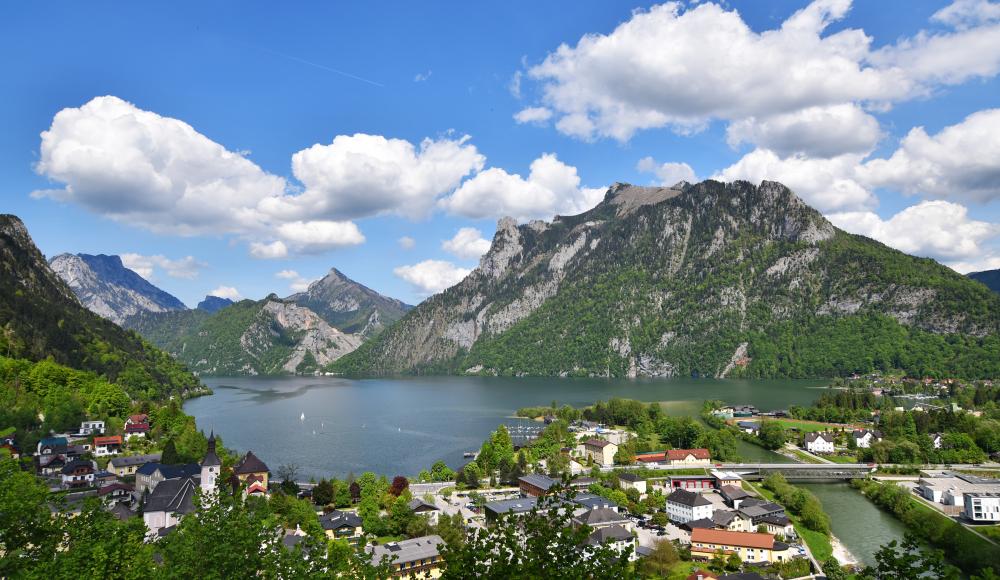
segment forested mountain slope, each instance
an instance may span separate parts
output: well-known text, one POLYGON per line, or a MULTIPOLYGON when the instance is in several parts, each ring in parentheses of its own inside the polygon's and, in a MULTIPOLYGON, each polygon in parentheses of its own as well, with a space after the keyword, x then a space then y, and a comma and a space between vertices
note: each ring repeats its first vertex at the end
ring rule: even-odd
POLYGON ((870 239, 841 232, 779 182, 707 182, 664 189, 615 184, 596 208, 579 215, 518 226, 512 219, 501 219, 491 248, 474 271, 460 283, 420 304, 393 326, 332 367, 339 372, 365 374, 440 372, 518 375, 658 376, 689 375, 776 377, 827 376, 874 369, 901 368, 913 374, 958 374, 970 376, 1000 376, 1000 296, 932 260, 912 257, 870 239))
POLYGON ((973 279, 984 284, 995 292, 1000 293, 1000 269, 995 270, 990 270, 986 271, 969 273, 968 276, 973 279))

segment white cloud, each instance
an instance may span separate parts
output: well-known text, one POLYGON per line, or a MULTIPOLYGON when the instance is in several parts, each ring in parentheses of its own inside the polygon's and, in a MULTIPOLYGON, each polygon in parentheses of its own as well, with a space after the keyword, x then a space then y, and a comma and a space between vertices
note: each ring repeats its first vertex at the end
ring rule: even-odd
POLYGON ((290 270, 286 269, 287 270, 282 270, 276 273, 275 276, 282 279, 292 279, 301 278, 298 272, 294 270, 290 270))
POLYGON ((277 234, 288 244, 300 253, 318 253, 337 248, 362 244, 366 239, 354 222, 343 221, 313 220, 315 221, 299 221, 284 223, 277 227, 277 234))
POLYGON ((426 260, 416 264, 400 266, 394 269, 395 275, 412 284, 417 290, 426 295, 440 292, 456 284, 466 277, 472 270, 463 268, 446 261, 432 260, 426 260))
POLYGON ((656 176, 660 185, 668 187, 672 186, 682 181, 693 183, 697 181, 696 175, 692 167, 686 163, 680 162, 667 162, 660 164, 651 157, 648 156, 643 158, 638 162, 636 167, 638 171, 646 173, 652 173, 656 176))
POLYGON ((856 177, 857 169, 864 155, 847 154, 830 159, 814 159, 803 156, 781 157, 771 151, 758 149, 749 153, 732 165, 718 172, 713 178, 725 181, 746 180, 755 183, 765 180, 779 181, 787 186, 809 204, 823 212, 838 211, 854 211, 877 206, 877 199, 856 177))
POLYGON ((1000 108, 972 113, 960 123, 945 128, 935 135, 929 136, 923 127, 916 127, 910 131, 890 158, 868 161, 860 172, 864 180, 872 186, 895 189, 907 194, 917 194, 930 197, 955 198, 983 202, 1000 198, 1000 108))
POLYGON ((906 253, 938 259, 960 271, 971 271, 985 259, 997 259, 985 242, 1000 236, 1000 226, 970 218, 967 207, 951 202, 939 200, 927 201, 908 207, 886 220, 871 212, 855 212, 831 214, 827 217, 836 225, 850 232, 869 236, 906 253))
POLYGON ((164 270, 168 276, 173 278, 190 279, 196 278, 202 268, 206 267, 206 264, 197 260, 192 255, 177 259, 170 259, 162 255, 143 255, 135 253, 125 253, 120 256, 124 266, 134 271, 147 280, 155 280, 156 268, 164 270))
POLYGON ((777 28, 756 32, 737 13, 711 1, 689 6, 675 1, 634 12, 631 18, 607 34, 586 34, 573 46, 563 44, 526 72, 542 87, 541 102, 555 113, 557 130, 585 140, 603 136, 626 142, 638 130, 668 127, 682 133, 700 130, 713 120, 752 124, 734 129, 737 140, 762 138, 754 144, 787 153, 799 152, 830 155, 859 150, 873 139, 872 120, 856 109, 851 120, 865 131, 862 136, 838 135, 839 147, 817 143, 819 131, 803 127, 810 123, 828 124, 831 116, 806 113, 831 107, 860 106, 883 109, 895 102, 925 95, 939 86, 997 74, 1000 64, 1000 31, 983 16, 993 8, 962 11, 978 15, 959 19, 970 25, 963 30, 919 34, 873 51, 872 38, 860 29, 846 28, 830 34, 829 26, 845 17, 851 6, 851 0, 817 0, 790 16, 777 28))
POLYGON ((464 227, 459 229, 453 238, 442 242, 442 248, 446 251, 462 259, 468 259, 477 258, 486 253, 489 249, 491 245, 491 241, 483 238, 480 230, 470 227, 464 227))
POLYGON ((308 288, 315 280, 311 280, 303 278, 298 278, 290 284, 290 289, 295 292, 305 292, 308 288))
POLYGON ((270 243, 252 242, 249 246, 249 251, 251 256, 258 259, 280 259, 288 256, 288 248, 284 242, 278 240, 270 243))
POLYGON ((216 296, 222 298, 226 298, 230 300, 237 301, 241 299, 241 296, 239 292, 235 287, 227 286, 220 286, 208 293, 209 296, 216 296))
POLYGON ((412 237, 408 236, 401 236, 397 241, 400 248, 404 250, 409 250, 416 246, 416 241, 412 237))
POLYGON ((517 123, 522 124, 529 123, 543 125, 552 117, 552 111, 545 107, 529 107, 524 109, 523 109, 514 115, 514 118, 517 123))
POLYGON ((329 146, 318 144, 292 155, 293 175, 306 186, 302 193, 266 199, 260 208, 269 215, 282 220, 325 219, 343 219, 392 214, 413 218, 422 217, 432 208, 436 198, 454 189, 463 177, 481 169, 486 159, 468 142, 469 136, 454 139, 425 140, 417 147, 403 139, 389 139, 376 135, 357 134, 337 136, 329 146))
POLYGON ((509 215, 521 220, 536 218, 550 218, 554 215, 572 215, 588 210, 601 201, 605 190, 598 188, 581 188, 576 168, 563 163, 553 153, 547 153, 532 162, 527 180, 498 168, 490 168, 465 181, 452 195, 443 199, 440 205, 450 212, 472 218, 496 217, 509 215))
POLYGON ((931 19, 958 29, 963 29, 1000 20, 1000 4, 984 0, 957 0, 933 14, 931 19))
POLYGON ((846 104, 823 107, 812 107, 785 114, 759 118, 751 117, 732 122, 727 128, 727 141, 733 148, 742 143, 753 143, 762 148, 771 150, 782 156, 802 154, 812 157, 829 158, 848 153, 869 153, 882 136, 878 120, 855 105, 846 104))
POLYGON ((429 70, 424 73, 420 73, 416 74, 414 78, 414 82, 424 82, 428 80, 432 75, 433 70, 429 70))
POLYGON ((521 84, 523 75, 522 71, 518 70, 512 76, 508 84, 508 89, 511 95, 516 99, 521 99, 521 84))

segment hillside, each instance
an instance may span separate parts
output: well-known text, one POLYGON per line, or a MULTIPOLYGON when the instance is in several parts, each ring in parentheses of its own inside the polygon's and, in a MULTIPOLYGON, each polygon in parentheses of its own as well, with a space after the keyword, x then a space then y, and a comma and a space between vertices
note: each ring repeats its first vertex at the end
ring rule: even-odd
POLYGON ((73 292, 49 266, 44 257, 35 245, 21 220, 14 215, 0 215, 0 352, 9 357, 38 361, 51 357, 55 362, 75 369, 95 372, 120 385, 134 398, 163 398, 170 395, 184 395, 186 391, 200 387, 200 382, 171 357, 142 340, 139 336, 120 327, 83 307, 73 292))
POLYGON ((400 318, 412 307, 398 300, 387 297, 349 278, 335 268, 331 268, 327 275, 309 285, 306 291, 288 296, 286 300, 308 308, 320 316, 329 324, 347 333, 353 333, 368 337, 377 333, 400 318))
POLYGON ((969 273, 968 276, 973 279, 984 284, 993 291, 1000 293, 1000 269, 995 270, 990 270, 986 271, 969 273))
POLYGON ((199 309, 181 312, 147 313, 129 319, 126 324, 185 363, 196 373, 209 375, 305 373, 312 372, 357 348, 362 342, 361 336, 341 332, 309 309, 272 296, 259 301, 244 300, 212 313, 199 309))
POLYGON ((142 312, 160 312, 185 310, 186 306, 180 300, 152 284, 133 271, 124 266, 119 256, 79 254, 64 254, 53 257, 48 264, 73 291, 84 306, 99 315, 120 324, 127 318, 142 312))
POLYGON ((911 257, 867 238, 841 232, 780 183, 707 182, 664 189, 615 184, 600 204, 584 214, 518 226, 512 219, 501 219, 490 249, 473 272, 460 283, 420 304, 393 326, 331 367, 338 372, 361 374, 436 372, 518 375, 641 376, 698 375, 764 377, 830 376, 874 369, 901 368, 913 374, 959 374, 967 376, 1000 376, 1000 296, 931 260, 911 257))
POLYGON ((205 312, 214 313, 234 303, 234 301, 230 299, 211 295, 207 295, 202 301, 197 304, 196 308, 205 312))

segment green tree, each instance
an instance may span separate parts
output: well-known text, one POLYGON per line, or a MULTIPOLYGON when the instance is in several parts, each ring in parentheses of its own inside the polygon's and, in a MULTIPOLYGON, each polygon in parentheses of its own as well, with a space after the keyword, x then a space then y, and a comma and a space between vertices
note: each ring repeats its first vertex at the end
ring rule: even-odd
POLYGON ((644 577, 654 577, 658 576, 667 577, 670 573, 673 567, 680 559, 679 555, 676 548, 672 542, 668 540, 659 540, 654 543, 651 553, 639 562, 639 569, 644 577))
POLYGON ((900 545, 894 540, 884 546, 875 554, 876 564, 865 568, 859 573, 859 578, 867 580, 879 580, 919 578, 927 578, 950 579, 958 577, 957 570, 945 564, 942 554, 938 551, 929 551, 919 549, 916 538, 908 533, 900 545))
POLYGON ((780 422, 767 420, 762 422, 758 437, 765 448, 773 450, 779 449, 783 447, 787 440, 787 435, 785 430, 782 426, 780 422))
POLYGON ((328 479, 322 479, 313 487, 312 496, 313 502, 318 506, 326 506, 334 501, 334 486, 328 479))
POLYGON ((181 463, 180 457, 178 453, 173 439, 168 439, 163 448, 161 455, 160 463, 166 465, 175 465, 181 463))

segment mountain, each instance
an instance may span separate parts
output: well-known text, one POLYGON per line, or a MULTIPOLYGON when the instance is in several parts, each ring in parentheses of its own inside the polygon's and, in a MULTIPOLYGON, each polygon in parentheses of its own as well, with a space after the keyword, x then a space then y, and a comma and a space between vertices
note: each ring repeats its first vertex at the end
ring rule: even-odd
POLYGON ((210 313, 214 313, 230 305, 234 304, 233 300, 226 298, 211 295, 207 295, 205 299, 198 303, 197 309, 203 311, 210 313))
POLYGON ((518 225, 510 217, 500 220, 491 248, 474 271, 460 283, 418 305, 394 325, 330 368, 346 374, 448 373, 560 376, 624 376, 817 377, 896 367, 915 375, 1000 376, 1000 296, 932 260, 912 257, 870 239, 840 231, 780 183, 706 182, 661 188, 614 184, 598 206, 580 215, 518 225))
POLYGON ((126 324, 186 364, 197 373, 209 375, 308 373, 328 364, 359 346, 363 340, 360 335, 345 333, 333 327, 310 309, 272 295, 260 301, 244 300, 212 313, 199 309, 181 312, 146 313, 130 318, 126 324))
POLYGON ((335 268, 331 268, 328 274, 321 279, 310 284, 306 291, 289 296, 285 299, 310 309, 331 325, 345 332, 359 334, 366 337, 372 336, 402 317, 412 307, 398 300, 387 297, 349 278, 335 268))
POLYGON ((85 307, 106 318, 120 324, 127 318, 140 312, 160 312, 186 309, 185 305, 175 297, 153 285, 133 271, 124 266, 119 256, 76 254, 63 253, 52 258, 48 264, 70 287, 85 307))
POLYGON ((187 391, 200 388, 199 381, 171 357, 147 343, 138 336, 84 308, 73 291, 52 269, 34 243, 22 221, 14 215, 0 215, 0 354, 38 361, 51 357, 57 363, 77 369, 92 371, 122 385, 133 398, 161 398, 173 395, 183 396, 187 391))
POLYGON ((995 292, 1000 293, 1000 269, 986 271, 969 273, 968 277, 978 281, 982 283, 995 292))

